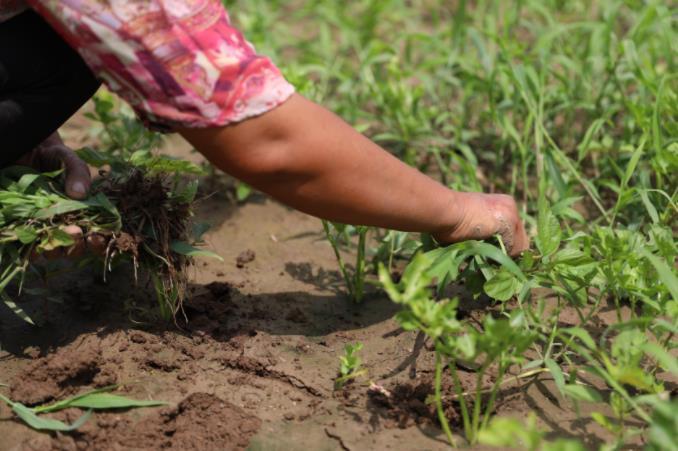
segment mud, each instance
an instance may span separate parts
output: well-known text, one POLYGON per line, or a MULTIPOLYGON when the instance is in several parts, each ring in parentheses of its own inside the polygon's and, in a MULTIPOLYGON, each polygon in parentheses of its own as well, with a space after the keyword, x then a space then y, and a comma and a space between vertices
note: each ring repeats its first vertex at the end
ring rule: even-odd
MULTIPOLYGON (((135 285, 131 270, 117 267, 104 284, 98 266, 64 275, 50 293, 61 301, 47 304, 38 296, 21 303, 40 325, 28 326, 0 305, 0 384, 0 392, 31 406, 99 387, 119 383, 116 393, 135 398, 165 401, 168 407, 97 413, 76 433, 48 434, 33 431, 15 418, 6 406, 0 406, 0 450, 159 449, 205 450, 230 449, 275 450, 448 449, 430 400, 435 355, 423 336, 401 330, 392 318, 398 307, 372 291, 360 306, 347 301, 331 248, 323 239, 320 221, 258 197, 240 207, 216 195, 198 205, 198 219, 210 221, 214 226, 206 236, 207 245, 225 260, 200 260, 190 278, 184 312, 175 325, 148 321, 145 312, 155 302, 147 286, 135 285), (368 374, 336 392, 333 385, 345 344, 363 342, 361 356, 368 374), (238 268, 238 257, 249 252, 257 256, 238 268), (391 396, 381 395, 369 387, 374 382, 391 396)), ((529 380, 503 386, 497 403, 500 413, 521 418, 534 411, 539 423, 554 437, 578 437, 593 447, 607 440, 606 432, 591 421, 579 418, 569 402, 559 397, 550 376, 544 373, 529 380)), ((487 305, 471 299, 462 300, 463 315, 472 317, 487 305)), ((445 403, 456 436, 460 434, 453 401, 445 403)), ((463 385, 476 379, 472 368, 459 369, 463 385)), ((81 412, 67 411, 54 416, 72 422, 81 412)))

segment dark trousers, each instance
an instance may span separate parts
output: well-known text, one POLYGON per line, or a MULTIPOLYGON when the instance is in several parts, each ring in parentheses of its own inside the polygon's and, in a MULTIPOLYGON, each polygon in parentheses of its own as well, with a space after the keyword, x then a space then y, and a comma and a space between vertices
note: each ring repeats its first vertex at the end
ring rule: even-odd
POLYGON ((28 11, 0 24, 0 167, 8 166, 42 142, 55 131, 85 103, 96 91, 100 84, 83 60, 39 15, 32 11, 28 11))

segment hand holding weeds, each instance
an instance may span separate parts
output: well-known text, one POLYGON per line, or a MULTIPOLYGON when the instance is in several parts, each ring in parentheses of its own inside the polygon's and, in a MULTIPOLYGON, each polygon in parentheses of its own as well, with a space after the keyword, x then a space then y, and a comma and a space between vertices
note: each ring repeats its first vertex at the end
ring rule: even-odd
MULTIPOLYGON (((47 172, 59 170, 63 167, 65 176, 64 186, 66 194, 72 199, 81 200, 86 198, 92 183, 90 171, 86 163, 78 157, 76 153, 63 142, 58 132, 55 132, 42 143, 19 160, 17 164, 30 167, 41 172, 47 172)), ((106 247, 106 240, 101 234, 90 234, 85 238, 81 228, 76 225, 65 226, 64 231, 73 238, 74 244, 68 248, 59 248, 44 253, 45 258, 52 259, 63 257, 72 258, 81 257, 88 251, 96 255, 104 255, 106 247)), ((35 252, 31 258, 35 259, 39 256, 35 252)))

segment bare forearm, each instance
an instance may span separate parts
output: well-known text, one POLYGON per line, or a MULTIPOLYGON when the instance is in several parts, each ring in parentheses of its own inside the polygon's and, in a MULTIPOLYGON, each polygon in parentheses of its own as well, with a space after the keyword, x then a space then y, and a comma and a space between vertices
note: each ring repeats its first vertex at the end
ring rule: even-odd
POLYGON ((296 95, 276 110, 234 126, 208 130, 183 130, 183 134, 217 166, 292 207, 319 217, 346 223, 372 225, 407 231, 438 232, 448 230, 460 221, 461 211, 460 193, 455 193, 403 163, 357 132, 329 111, 296 95))

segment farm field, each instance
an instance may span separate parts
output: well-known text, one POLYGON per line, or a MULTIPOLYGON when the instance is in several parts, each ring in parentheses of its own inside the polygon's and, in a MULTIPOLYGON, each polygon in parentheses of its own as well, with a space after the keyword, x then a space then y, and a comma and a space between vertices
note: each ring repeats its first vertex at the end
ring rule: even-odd
MULTIPOLYGON (((197 178, 188 166, 172 167, 199 182, 192 221, 211 225, 198 242, 224 260, 198 254, 187 274, 185 300, 180 304, 173 286, 134 282, 137 266, 123 262, 106 271, 100 264, 58 267, 13 302, 0 302, 0 395, 23 406, 41 406, 95 389, 115 386, 114 393, 136 400, 167 402, 167 406, 96 410, 75 431, 41 432, 25 424, 7 402, 0 402, 0 450, 151 449, 352 450, 373 449, 434 450, 451 448, 557 450, 678 449, 678 370, 675 335, 678 330, 678 206, 678 94, 676 6, 664 1, 529 1, 360 0, 354 1, 224 1, 233 19, 262 54, 270 55, 301 93, 325 105, 402 160, 457 190, 508 193, 516 198, 533 243, 529 252, 512 261, 500 239, 438 247, 429 236, 323 222, 288 208, 213 170, 183 141, 173 136, 161 141, 131 121, 129 112, 103 93, 61 129, 65 140, 91 162, 120 145, 123 156, 152 149, 206 168, 197 178)), ((7 264, 13 233, 6 232, 0 244, 0 283, 14 267, 7 264)), ((72 407, 45 416, 73 425, 88 409, 72 407)))

